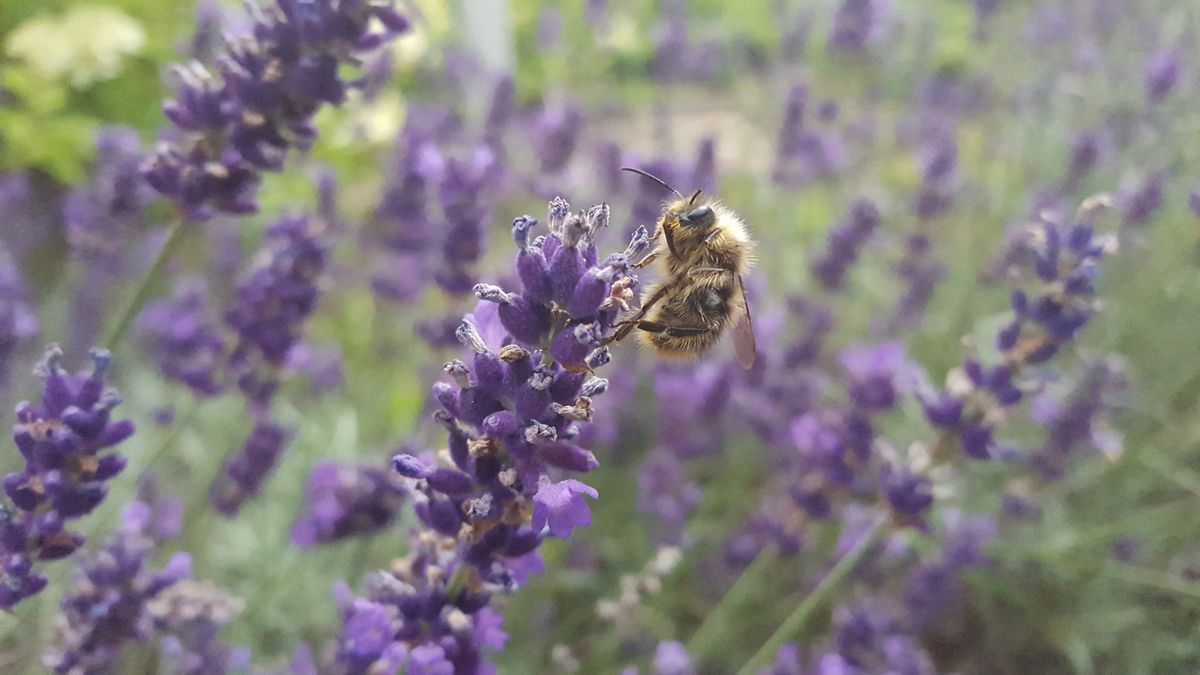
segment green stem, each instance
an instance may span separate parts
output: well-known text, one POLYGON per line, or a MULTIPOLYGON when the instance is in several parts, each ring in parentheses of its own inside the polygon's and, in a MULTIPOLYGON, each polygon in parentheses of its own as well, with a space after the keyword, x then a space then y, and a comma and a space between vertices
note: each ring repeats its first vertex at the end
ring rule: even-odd
POLYGON ((137 289, 135 294, 105 338, 103 344, 105 348, 115 351, 117 345, 127 334, 135 318, 150 297, 156 283, 169 261, 181 246, 189 229, 190 222, 184 219, 174 225, 165 241, 137 289))
POLYGON ((1132 584, 1146 586, 1174 594, 1188 596, 1195 599, 1200 599, 1200 584, 1190 582, 1165 572, 1121 563, 1113 563, 1101 572, 1107 577, 1124 581, 1132 584))
POLYGON ((796 638, 814 613, 829 597, 847 576, 853 571, 864 556, 884 531, 885 518, 879 518, 848 553, 840 559, 815 588, 747 662, 738 670, 738 675, 750 675, 766 664, 787 640, 796 638))
POLYGON ((774 563, 778 561, 778 557, 772 549, 763 549, 743 571, 708 614, 687 643, 687 651, 696 662, 703 664, 714 647, 724 647, 723 641, 716 639, 727 625, 727 618, 730 613, 747 602, 750 590, 758 586, 754 582, 774 563))

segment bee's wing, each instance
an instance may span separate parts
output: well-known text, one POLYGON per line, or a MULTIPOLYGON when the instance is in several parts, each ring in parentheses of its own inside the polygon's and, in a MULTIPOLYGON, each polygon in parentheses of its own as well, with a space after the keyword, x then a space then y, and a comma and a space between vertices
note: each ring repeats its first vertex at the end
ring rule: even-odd
POLYGON ((749 369, 754 365, 756 358, 756 344, 749 304, 745 294, 743 279, 738 274, 737 281, 737 295, 741 306, 740 311, 734 318, 733 335, 735 351, 739 363, 744 369, 749 369))

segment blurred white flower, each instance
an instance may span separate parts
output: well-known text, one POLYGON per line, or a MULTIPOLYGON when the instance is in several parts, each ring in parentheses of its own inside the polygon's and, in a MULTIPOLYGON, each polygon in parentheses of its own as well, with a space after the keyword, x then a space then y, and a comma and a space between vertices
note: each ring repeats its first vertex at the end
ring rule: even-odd
POLYGON ((136 20, 115 8, 98 5, 76 5, 60 15, 42 15, 34 17, 17 26, 10 35, 5 46, 7 55, 21 60, 39 74, 47 78, 66 81, 72 86, 81 88, 98 81, 110 79, 118 74, 124 58, 137 53, 143 48, 146 38, 143 28, 136 20))

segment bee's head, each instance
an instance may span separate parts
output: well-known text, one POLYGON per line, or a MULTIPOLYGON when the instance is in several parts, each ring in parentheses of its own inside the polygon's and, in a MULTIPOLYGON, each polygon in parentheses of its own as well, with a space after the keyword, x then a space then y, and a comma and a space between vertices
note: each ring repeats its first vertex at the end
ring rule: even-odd
POLYGON ((669 205, 668 209, 678 220, 680 225, 684 227, 706 229, 715 223, 716 215, 712 207, 708 204, 697 201, 701 193, 700 189, 696 190, 689 199, 680 199, 669 205))

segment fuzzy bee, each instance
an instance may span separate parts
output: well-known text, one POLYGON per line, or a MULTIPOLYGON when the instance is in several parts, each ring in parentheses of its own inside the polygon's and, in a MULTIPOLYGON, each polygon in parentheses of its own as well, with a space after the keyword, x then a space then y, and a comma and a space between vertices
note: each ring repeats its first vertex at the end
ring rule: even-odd
POLYGON ((651 241, 656 244, 654 251, 635 266, 640 267, 657 262, 661 280, 645 289, 639 310, 619 323, 610 341, 620 341, 636 328, 645 342, 662 356, 685 359, 698 356, 716 343, 727 328, 732 328, 737 361, 747 370, 754 365, 756 354, 755 339, 742 277, 751 265, 754 244, 740 218, 732 211, 715 200, 700 200, 700 189, 687 198, 660 179, 639 169, 622 168, 655 181, 675 194, 676 198, 666 203, 651 241))

